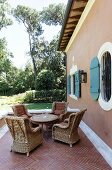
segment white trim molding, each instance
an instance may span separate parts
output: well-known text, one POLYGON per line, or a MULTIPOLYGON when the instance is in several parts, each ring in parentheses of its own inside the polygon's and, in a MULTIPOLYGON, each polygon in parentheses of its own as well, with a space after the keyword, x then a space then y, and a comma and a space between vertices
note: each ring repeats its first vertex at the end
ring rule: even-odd
POLYGON ((100 105, 102 108, 103 109, 106 111, 108 111, 112 109, 112 67, 111 70, 111 97, 109 101, 108 102, 104 100, 103 95, 103 89, 102 74, 102 59, 103 55, 105 52, 109 52, 111 56, 111 66, 112 64, 112 43, 111 42, 107 42, 103 44, 100 49, 98 53, 98 57, 100 65, 100 93, 98 101, 100 105))
POLYGON ((72 35, 72 37, 71 37, 69 42, 65 50, 65 52, 67 52, 71 46, 78 33, 84 22, 86 18, 93 6, 96 0, 92 0, 88 1, 88 2, 82 14, 80 19, 79 20, 79 21, 72 35))
POLYGON ((98 138, 100 137, 96 134, 95 133, 95 132, 88 127, 83 121, 81 121, 80 126, 81 130, 84 132, 87 137, 92 143, 98 151, 103 157, 110 166, 112 169, 112 150, 105 142, 104 144, 104 140, 103 142, 101 138, 98 138))

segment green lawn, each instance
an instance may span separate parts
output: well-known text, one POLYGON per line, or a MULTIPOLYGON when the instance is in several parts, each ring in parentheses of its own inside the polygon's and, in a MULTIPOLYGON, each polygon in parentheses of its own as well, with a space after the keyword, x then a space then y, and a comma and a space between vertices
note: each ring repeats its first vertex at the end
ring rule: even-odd
POLYGON ((29 109, 51 109, 52 107, 52 103, 30 103, 32 104, 28 104, 25 106, 29 109))
MULTIPOLYGON (((30 104, 26 104, 26 107, 29 109, 38 109, 36 110, 41 109, 51 109, 52 107, 52 103, 28 103, 30 104)), ((0 105, 0 110, 10 110, 11 108, 11 106, 6 104, 2 105, 0 105)))

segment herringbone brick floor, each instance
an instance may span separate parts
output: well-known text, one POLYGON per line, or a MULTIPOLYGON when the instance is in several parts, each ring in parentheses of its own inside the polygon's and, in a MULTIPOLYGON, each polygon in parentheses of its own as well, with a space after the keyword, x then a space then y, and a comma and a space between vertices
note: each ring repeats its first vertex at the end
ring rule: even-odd
POLYGON ((12 139, 9 132, 6 133, 0 140, 0 170, 111 170, 111 168, 97 151, 93 145, 91 143, 86 137, 80 129, 79 133, 80 131, 81 140, 71 148, 66 144, 59 142, 53 141, 50 134, 48 135, 44 135, 44 139, 43 144, 31 152, 29 157, 26 156, 26 154, 22 154, 18 153, 10 152, 10 148, 12 141, 12 139))

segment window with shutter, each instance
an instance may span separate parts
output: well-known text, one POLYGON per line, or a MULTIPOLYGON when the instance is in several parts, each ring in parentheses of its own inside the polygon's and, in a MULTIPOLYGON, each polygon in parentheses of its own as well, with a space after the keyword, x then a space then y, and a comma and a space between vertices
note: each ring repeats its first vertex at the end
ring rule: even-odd
POLYGON ((73 95, 75 95, 75 73, 73 76, 73 95))
POLYGON ((112 63, 112 44, 111 42, 107 42, 103 44, 99 50, 98 55, 98 57, 100 65, 100 93, 98 101, 100 105, 104 110, 108 111, 112 109, 112 65, 111 67, 112 63))
POLYGON ((82 97, 81 96, 81 77, 80 70, 79 70, 75 72, 75 96, 78 98, 82 97))
POLYGON ((71 77, 72 76, 68 75, 67 80, 67 92, 69 96, 71 93, 71 77))
POLYGON ((99 61, 97 57, 94 57, 91 62, 90 69, 90 93, 93 99, 93 100, 97 100, 99 96, 100 92, 100 68, 99 61))
POLYGON ((104 99, 104 100, 108 102, 110 100, 111 96, 111 54, 109 52, 105 52, 102 57, 102 95, 104 99))

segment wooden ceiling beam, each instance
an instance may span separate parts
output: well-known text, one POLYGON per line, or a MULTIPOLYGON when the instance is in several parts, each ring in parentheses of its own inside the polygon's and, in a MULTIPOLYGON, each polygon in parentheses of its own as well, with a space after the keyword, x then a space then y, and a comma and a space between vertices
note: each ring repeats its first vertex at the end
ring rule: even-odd
POLYGON ((75 21, 70 21, 66 24, 68 25, 71 24, 77 25, 78 21, 79 20, 75 21))
POLYGON ((63 42, 69 40, 69 38, 64 39, 62 40, 63 42))
POLYGON ((79 18, 80 20, 81 15, 73 15, 75 16, 71 16, 68 18, 73 18, 78 20, 79 18))
POLYGON ((61 46, 66 46, 67 45, 67 41, 66 43, 61 43, 61 46))
POLYGON ((74 24, 74 26, 66 28, 64 29, 67 30, 72 30, 70 31, 74 30, 75 26, 74 24))
POLYGON ((77 0, 77 2, 88 2, 88 0, 77 0))
POLYGON ((68 32, 64 33, 63 37, 69 37, 70 38, 72 34, 72 30, 71 32, 68 32))
POLYGON ((72 9, 72 11, 77 12, 84 12, 82 11, 86 8, 84 7, 80 7, 72 9))
POLYGON ((70 38, 68 37, 64 37, 63 36, 62 41, 68 40, 70 38))

